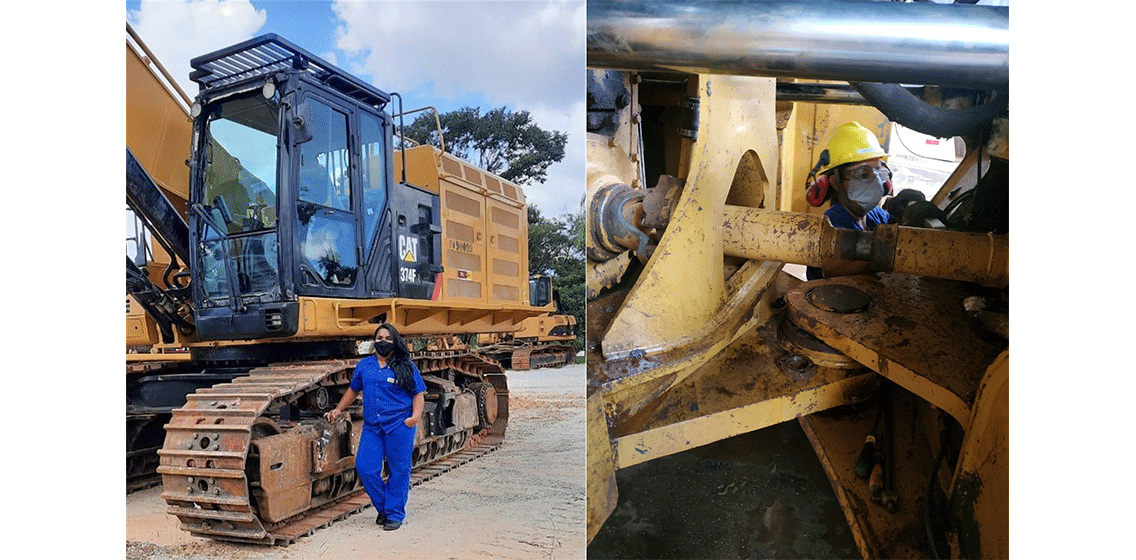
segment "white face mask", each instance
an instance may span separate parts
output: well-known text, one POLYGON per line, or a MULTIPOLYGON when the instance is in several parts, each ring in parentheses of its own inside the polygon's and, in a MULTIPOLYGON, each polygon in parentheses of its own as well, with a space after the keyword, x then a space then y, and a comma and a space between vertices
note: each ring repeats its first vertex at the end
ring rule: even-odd
POLYGON ((885 193, 882 181, 877 174, 872 177, 867 179, 857 178, 851 180, 848 188, 847 197, 854 210, 858 210, 859 215, 864 215, 879 204, 885 193))

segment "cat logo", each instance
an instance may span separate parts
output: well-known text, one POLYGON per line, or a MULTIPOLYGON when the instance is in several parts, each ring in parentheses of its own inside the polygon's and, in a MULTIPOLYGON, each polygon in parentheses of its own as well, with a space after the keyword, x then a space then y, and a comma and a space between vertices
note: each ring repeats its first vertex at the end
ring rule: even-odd
POLYGON ((407 237, 403 235, 399 235, 398 241, 399 247, 399 255, 403 261, 413 263, 417 262, 418 238, 414 237, 407 237))

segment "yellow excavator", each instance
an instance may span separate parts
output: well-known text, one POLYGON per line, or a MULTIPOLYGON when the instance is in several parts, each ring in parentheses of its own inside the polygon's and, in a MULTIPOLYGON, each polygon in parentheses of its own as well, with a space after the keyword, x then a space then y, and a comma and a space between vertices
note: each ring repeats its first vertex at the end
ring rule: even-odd
POLYGON ((1008 8, 957 4, 877 2, 666 2, 588 2, 588 110, 587 167, 588 249, 588 534, 590 543, 620 501, 619 470, 788 421, 799 422, 823 466, 863 558, 1008 557, 1008 346, 1009 52, 1008 8), (858 121, 888 147, 893 122, 937 138, 962 137, 966 155, 934 195, 922 201, 900 194, 887 201, 899 222, 863 231, 835 228, 806 196, 825 146, 841 124, 858 121), (834 258, 865 263, 871 273, 808 280, 804 270, 834 258))
POLYGON ((352 467, 362 424, 359 407, 332 424, 321 416, 338 402, 379 323, 390 323, 414 341, 413 356, 427 385, 426 406, 413 451, 415 482, 437 475, 498 447, 508 422, 508 387, 503 367, 457 340, 484 333, 512 333, 526 320, 553 312, 549 279, 537 280, 530 298, 525 194, 517 185, 432 147, 397 141, 404 112, 400 96, 377 89, 279 36, 265 35, 193 59, 191 77, 201 91, 190 100, 128 25, 126 197, 131 219, 139 225, 127 241, 127 472, 131 487, 141 487, 161 476, 162 496, 183 530, 199 536, 248 543, 285 544, 370 505, 352 467))
MULTIPOLYGON (((564 312, 557 292, 553 290, 552 299, 556 307, 555 311, 523 320, 520 329, 511 333, 491 333, 479 334, 477 338, 478 352, 497 361, 505 368, 520 371, 548 367, 556 368, 573 362, 576 357, 577 322, 575 317, 564 312)), ((531 297, 540 297, 542 277, 537 276, 530 279, 531 297)))

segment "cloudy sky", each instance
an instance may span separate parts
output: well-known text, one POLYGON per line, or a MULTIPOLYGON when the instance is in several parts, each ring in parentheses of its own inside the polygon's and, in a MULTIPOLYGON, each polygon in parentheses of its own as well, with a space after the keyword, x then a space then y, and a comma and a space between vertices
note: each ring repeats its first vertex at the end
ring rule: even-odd
POLYGON ((188 79, 190 58, 266 33, 276 33, 384 90, 402 93, 407 108, 432 105, 445 112, 468 106, 487 110, 503 106, 513 111, 528 110, 541 128, 568 133, 565 159, 549 168, 546 182, 525 187, 528 200, 550 217, 578 210, 584 183, 584 1, 480 1, 138 0, 126 2, 126 19, 189 95, 195 95, 198 87, 188 79))

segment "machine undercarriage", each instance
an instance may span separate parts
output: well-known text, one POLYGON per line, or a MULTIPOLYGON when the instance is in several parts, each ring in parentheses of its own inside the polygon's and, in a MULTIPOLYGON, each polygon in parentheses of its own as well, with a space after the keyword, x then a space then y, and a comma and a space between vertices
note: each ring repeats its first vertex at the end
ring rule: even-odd
MULTIPOLYGON (((316 529, 371 505, 353 470, 362 422, 358 405, 333 425, 322 418, 349 384, 355 360, 273 364, 251 370, 248 375, 188 395, 186 406, 173 411, 157 471, 163 476, 163 497, 186 531, 211 538, 263 544, 288 544, 316 529)), ((508 394, 504 371, 473 355, 453 352, 428 352, 414 356, 428 387, 426 408, 412 453, 415 483, 494 450, 502 442, 508 419, 508 394)))

